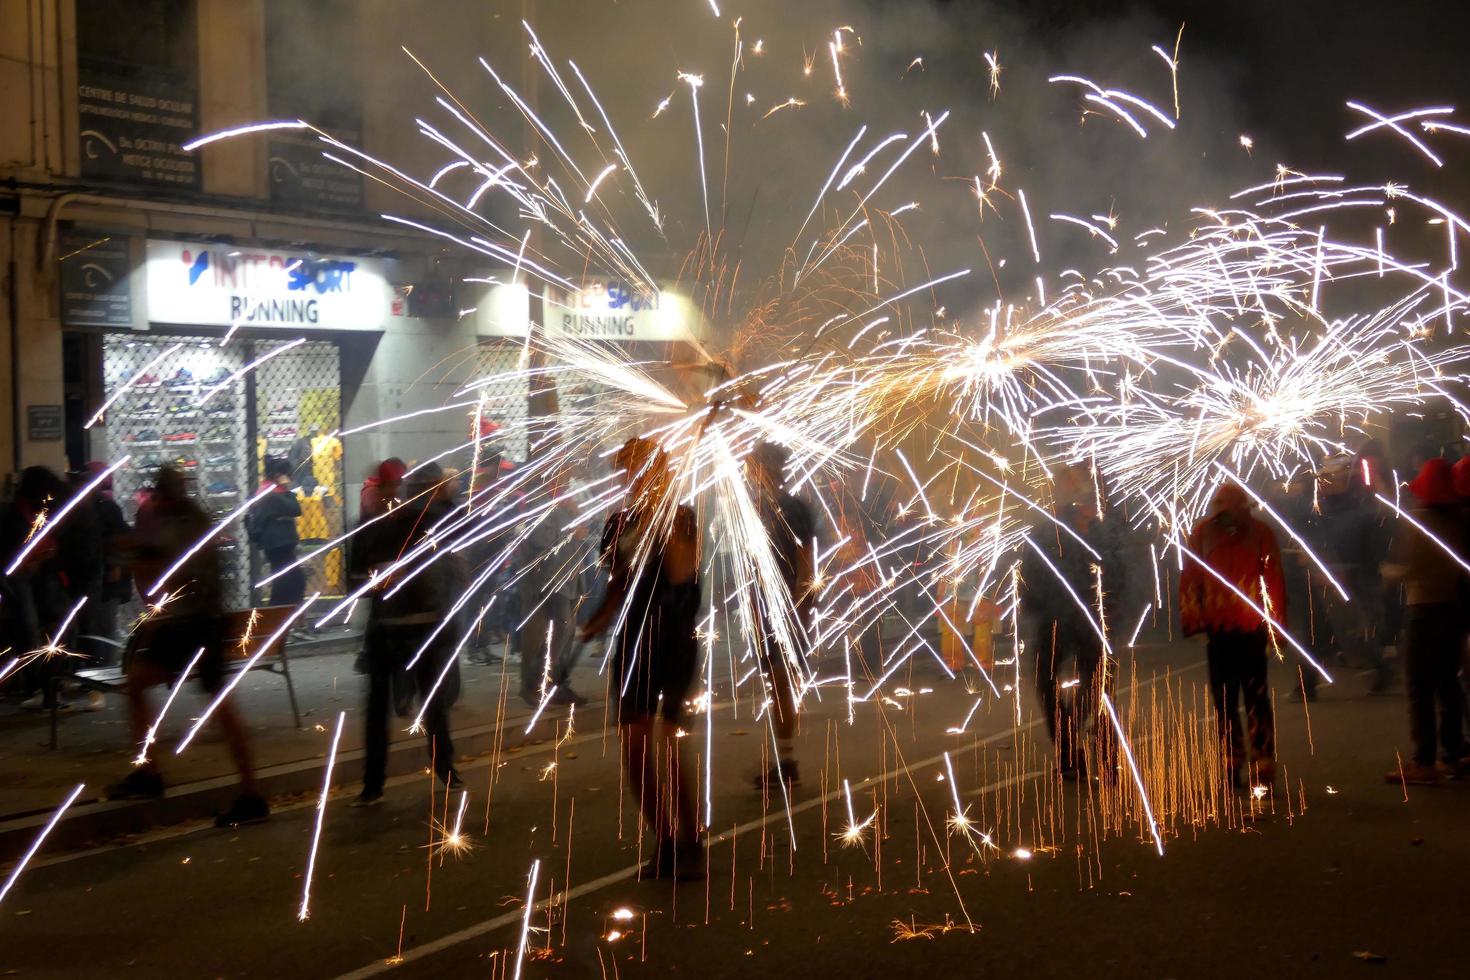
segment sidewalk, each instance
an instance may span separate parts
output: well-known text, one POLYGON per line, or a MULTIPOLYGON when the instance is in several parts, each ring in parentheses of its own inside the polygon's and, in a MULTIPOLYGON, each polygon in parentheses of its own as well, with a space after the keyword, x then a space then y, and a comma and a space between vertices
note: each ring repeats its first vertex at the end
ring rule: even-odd
MULTIPOLYGON (((48 839, 49 850, 98 843, 161 826, 209 817, 229 805, 237 780, 225 746, 213 725, 207 725, 181 757, 173 749, 209 700, 194 683, 179 693, 152 749, 170 789, 162 801, 103 801, 106 787, 127 773, 138 748, 130 742, 123 698, 109 695, 104 710, 63 712, 58 750, 48 750, 49 715, 0 705, 0 784, 7 788, 0 805, 0 868, 16 858, 79 781, 86 788, 48 839)), ((333 782, 348 787, 360 778, 363 739, 362 722, 367 678, 352 672, 358 644, 337 643, 332 651, 294 657, 290 665, 304 727, 294 728, 284 678, 258 670, 243 677, 233 696, 250 731, 255 763, 266 795, 273 799, 320 792, 322 770, 339 712, 347 712, 333 782)), ((482 756, 493 748, 496 733, 503 724, 502 749, 551 737, 552 729, 522 735, 533 711, 519 697, 518 663, 479 666, 461 661, 463 689, 450 718, 459 757, 482 756)), ((405 733, 409 719, 391 719, 390 777, 426 767, 425 739, 405 733)), ((602 682, 589 655, 574 673, 574 687, 594 702, 583 709, 589 730, 603 722, 602 682)), ((151 693, 150 708, 160 710, 167 692, 160 688, 151 693)))
MULTIPOLYGON (((86 787, 47 840, 51 851, 105 843, 170 825, 208 818, 228 807, 238 786, 234 768, 215 726, 207 725, 181 757, 174 748, 209 700, 193 682, 178 695, 152 749, 169 789, 161 801, 104 801, 106 787, 126 775, 138 748, 129 737, 124 699, 110 694, 102 711, 65 711, 60 720, 58 749, 48 750, 49 714, 0 704, 0 784, 8 790, 0 800, 0 869, 18 857, 79 782, 86 787)), ((333 787, 353 787, 360 780, 367 678, 352 671, 361 640, 359 634, 292 646, 291 670, 303 727, 295 729, 284 678, 256 670, 241 679, 233 695, 249 731, 257 774, 265 795, 278 803, 319 793, 338 713, 347 713, 333 777, 333 787)), ((462 691, 449 720, 460 762, 491 754, 498 738, 501 752, 551 739, 564 710, 549 713, 529 735, 525 730, 534 712, 519 696, 519 664, 515 661, 487 666, 469 663, 461 656, 462 691)), ((595 645, 583 651, 572 677, 573 688, 591 702, 577 713, 579 731, 586 734, 607 724, 605 677, 596 673, 602 651, 595 645)), ((390 718, 389 777, 427 769, 425 738, 405 733, 411 719, 390 718)), ((883 640, 893 641, 908 633, 907 626, 885 620, 883 640)), ((160 711, 168 692, 160 688, 150 693, 150 711, 160 711)), ((923 671, 930 658, 921 654, 913 661, 923 671)))

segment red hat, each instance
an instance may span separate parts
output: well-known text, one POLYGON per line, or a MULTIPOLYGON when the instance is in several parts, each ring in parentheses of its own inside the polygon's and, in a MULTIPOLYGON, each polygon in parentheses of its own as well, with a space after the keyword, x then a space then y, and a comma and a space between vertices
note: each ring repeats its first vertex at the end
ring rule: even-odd
POLYGON ((1456 493, 1450 463, 1442 457, 1436 457, 1425 462, 1418 475, 1408 486, 1411 493, 1423 504, 1429 506, 1445 505, 1457 503, 1459 499, 1456 493))
POLYGON ((407 470, 406 466, 399 458, 391 457, 379 464, 377 476, 380 484, 396 485, 402 482, 407 470))
POLYGON ((1462 497, 1470 497, 1470 456, 1466 456, 1457 461, 1452 468, 1452 475, 1454 490, 1462 497))

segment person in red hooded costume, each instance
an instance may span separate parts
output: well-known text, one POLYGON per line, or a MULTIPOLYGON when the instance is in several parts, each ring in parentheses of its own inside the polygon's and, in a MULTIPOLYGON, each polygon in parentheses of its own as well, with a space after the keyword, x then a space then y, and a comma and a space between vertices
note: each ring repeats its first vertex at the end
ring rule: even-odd
POLYGON ((1406 613, 1402 644, 1414 756, 1386 774, 1386 782, 1431 785, 1437 783, 1436 748, 1441 766, 1451 777, 1470 772, 1470 760, 1464 760, 1462 702, 1458 672, 1464 637, 1463 597, 1467 579, 1458 558, 1466 552, 1461 500, 1455 489, 1451 465, 1445 458, 1429 459, 1408 487, 1411 499, 1406 501, 1405 518, 1398 522, 1388 560, 1383 564, 1383 576, 1403 583, 1406 613))
POLYGON ((1193 528, 1187 548, 1200 560, 1188 556, 1180 580, 1180 607, 1184 635, 1206 634, 1209 679, 1220 737, 1227 751, 1232 784, 1239 786, 1242 768, 1250 761, 1254 781, 1269 786, 1274 778, 1274 721, 1267 678, 1269 630, 1284 630, 1287 620, 1286 588, 1277 541, 1271 529, 1250 514, 1250 500, 1241 488, 1228 482, 1218 489, 1206 517, 1193 528), (1249 734, 1249 760, 1241 737, 1239 701, 1244 700, 1249 734), (1250 599, 1245 602, 1236 590, 1250 599), (1270 624, 1261 612, 1269 613, 1270 624))

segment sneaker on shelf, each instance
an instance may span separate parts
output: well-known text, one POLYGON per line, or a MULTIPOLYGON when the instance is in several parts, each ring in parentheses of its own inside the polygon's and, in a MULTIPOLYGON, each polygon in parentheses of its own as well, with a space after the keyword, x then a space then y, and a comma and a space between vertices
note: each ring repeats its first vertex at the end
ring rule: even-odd
POLYGON ((140 431, 126 434, 122 440, 124 444, 133 445, 156 445, 160 443, 160 436, 158 431, 154 429, 145 429, 140 431))
POLYGON ((230 828, 263 822, 268 819, 270 811, 266 800, 258 794, 243 793, 238 795, 228 810, 216 816, 214 823, 217 828, 230 828))
POLYGON ((108 800, 158 799, 163 797, 165 792, 165 784, 157 772, 150 768, 137 768, 117 783, 107 788, 106 795, 108 800))
POLYGON ((158 386, 160 382, 158 376, 152 373, 147 373, 138 378, 134 385, 135 388, 153 388, 158 386))
POLYGON ((194 383, 194 377, 191 371, 186 368, 179 368, 174 375, 170 377, 166 383, 167 387, 179 387, 192 386, 194 383))
POLYGON ((279 404, 270 410, 269 417, 274 420, 287 419, 291 418, 295 412, 292 406, 284 404, 279 404))
POLYGON ((189 443, 197 441, 197 432, 190 430, 181 430, 183 431, 173 432, 168 434, 163 437, 163 442, 182 443, 189 443))
POLYGON ((227 402, 223 403, 215 402, 211 402, 205 411, 205 417, 212 419, 222 419, 233 418, 235 415, 235 406, 231 403, 227 402))
POLYGON ((206 486, 205 493, 210 496, 222 497, 238 495, 238 489, 235 484, 227 481, 215 481, 206 486))
POLYGON ((159 411, 159 407, 156 402, 150 400, 142 403, 133 410, 130 417, 134 419, 150 419, 157 418, 159 411))
POLYGON ((293 427, 280 427, 273 430, 269 433, 269 438, 273 440, 282 440, 295 439, 297 435, 297 430, 293 427))
POLYGON ((228 380, 232 373, 226 368, 222 366, 200 381, 203 386, 217 386, 221 385, 228 380))
POLYGON ((182 469, 196 469, 200 463, 197 458, 190 456, 180 456, 174 461, 177 466, 182 469))
POLYGON ((228 428, 223 426, 214 426, 207 431, 204 435, 204 441, 211 443, 220 444, 229 443, 233 441, 232 434, 228 428))
POLYGON ((215 454, 207 457, 203 461, 205 466, 211 468, 232 468, 236 458, 229 454, 215 454))

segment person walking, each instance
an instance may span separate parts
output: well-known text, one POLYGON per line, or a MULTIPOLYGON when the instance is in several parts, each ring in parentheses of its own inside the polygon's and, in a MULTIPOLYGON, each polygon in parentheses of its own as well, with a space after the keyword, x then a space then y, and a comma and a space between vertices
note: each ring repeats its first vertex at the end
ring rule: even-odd
POLYGON ((450 566, 460 557, 451 550, 419 549, 451 510, 442 469, 432 462, 417 468, 406 487, 409 499, 359 531, 359 544, 352 552, 352 575, 373 580, 364 653, 369 681, 365 718, 363 788, 352 806, 374 806, 382 801, 387 773, 389 702, 405 715, 417 700, 434 772, 449 789, 465 788, 455 766, 455 752, 448 721, 449 707, 458 696, 459 678, 453 630, 437 629, 457 598, 448 586, 463 579, 463 572, 450 566), (418 549, 421 553, 405 568, 395 568, 398 562, 418 549))
MULTIPOLYGON (((102 546, 104 565, 100 595, 88 622, 88 633, 106 640, 115 640, 118 634, 118 617, 121 606, 133 598, 132 576, 124 555, 124 549, 133 532, 114 496, 114 482, 109 475, 94 490, 94 505, 102 546)), ((90 653, 98 666, 111 660, 111 647, 98 643, 90 653)), ((93 478, 106 470, 106 464, 98 460, 87 463, 88 477, 93 478)))
POLYGON ((359 520, 365 522, 383 514, 399 503, 399 491, 407 468, 403 461, 395 456, 381 461, 374 474, 366 478, 359 500, 359 520))
POLYGON ((758 624, 755 638, 758 656, 770 699, 769 711, 776 752, 773 764, 753 777, 756 789, 766 789, 780 780, 792 785, 801 782, 794 741, 798 730, 797 691, 809 645, 808 633, 815 604, 815 521, 807 504, 784 489, 784 474, 789 455, 786 449, 771 442, 758 443, 746 460, 746 477, 780 577, 781 600, 773 609, 764 591, 757 590, 755 605, 758 624), (780 641, 784 633, 795 646, 780 641))
POLYGON ((1239 787, 1248 762, 1252 785, 1272 786, 1274 778, 1274 721, 1268 679, 1268 647, 1275 641, 1271 631, 1287 627, 1287 600, 1282 563, 1275 535, 1267 525, 1252 516, 1250 501, 1243 489, 1227 482, 1217 490, 1206 516, 1192 528, 1179 587, 1179 604, 1185 637, 1205 633, 1209 682, 1217 720, 1217 730, 1225 752, 1232 785, 1239 787), (1239 711, 1243 699, 1248 726, 1249 755, 1242 736, 1239 711))
POLYGON ((1373 497, 1383 489, 1378 482, 1379 468, 1370 457, 1339 457, 1324 467, 1320 499, 1327 559, 1333 575, 1346 589, 1351 599, 1345 600, 1335 594, 1329 596, 1327 611, 1336 643, 1348 661, 1368 673, 1368 694, 1385 695, 1393 680, 1392 667, 1384 658, 1384 638, 1391 624, 1386 625, 1386 593, 1380 570, 1389 543, 1382 508, 1373 497))
MULTIPOLYGON (((135 648, 126 666, 126 691, 130 729, 134 742, 143 746, 153 717, 147 706, 147 691, 155 686, 176 684, 197 654, 197 671, 204 691, 214 697, 223 689, 225 676, 221 568, 215 539, 203 540, 212 527, 209 516, 186 492, 185 478, 178 468, 164 465, 155 476, 154 489, 138 512, 131 545, 135 574, 145 595, 156 601, 165 592, 170 599, 150 608, 147 619, 134 635, 135 648), (164 591, 150 596, 148 591, 161 581, 164 591)), ((256 780, 246 730, 232 701, 226 699, 216 707, 213 715, 224 734, 240 777, 239 792, 230 808, 215 818, 216 827, 227 827, 260 822, 268 818, 270 810, 256 780)), ((163 797, 166 785, 152 756, 107 790, 109 799, 142 799, 163 797)))
POLYGON ((587 699, 573 691, 570 676, 580 650, 576 637, 575 611, 580 599, 578 572, 587 561, 583 524, 568 535, 567 526, 576 522, 577 511, 566 496, 564 480, 554 480, 547 491, 557 501, 529 532, 522 550, 527 562, 520 584, 533 607, 522 626, 521 697, 529 706, 539 706, 544 698, 551 705, 586 705, 587 699))
POLYGON ((304 569, 296 565, 299 540, 297 521, 302 512, 299 499, 291 488, 291 468, 288 461, 279 457, 266 457, 264 467, 266 480, 261 489, 272 488, 250 511, 248 527, 251 540, 263 554, 272 576, 270 606, 295 606, 300 604, 305 596, 306 576, 304 569))
POLYGON ((1395 530, 1389 556, 1382 566, 1383 576, 1403 582, 1406 606, 1403 645, 1413 756, 1385 775, 1387 782, 1431 786, 1439 781, 1435 758, 1452 778, 1470 772, 1470 760, 1464 759, 1462 700, 1457 676, 1464 639, 1463 600, 1466 578, 1454 556, 1467 554, 1460 499, 1455 492, 1450 462, 1438 457, 1426 462, 1408 488, 1412 500, 1395 530))
MULTIPOLYGON (((99 527, 92 506, 76 506, 49 530, 46 538, 15 574, 33 646, 69 650, 83 620, 81 615, 100 592, 103 562, 99 527), (78 612, 64 634, 61 629, 75 608, 78 612)), ((31 466, 22 471, 16 485, 14 505, 22 530, 16 549, 38 528, 38 522, 49 520, 64 507, 75 490, 47 467, 31 466)), ((63 682, 74 666, 74 657, 56 654, 36 658, 25 669, 25 682, 32 695, 22 706, 44 708, 67 707, 63 682)), ((91 698, 88 709, 101 708, 101 698, 91 698)))
POLYGON ((1085 777, 1087 758, 1082 744, 1089 733, 1095 740, 1099 776, 1111 776, 1115 759, 1111 726, 1097 724, 1102 695, 1110 691, 1113 679, 1107 668, 1107 648, 1098 631, 1108 632, 1115 625, 1127 584, 1119 520, 1104 518, 1097 509, 1101 496, 1086 466, 1058 468, 1055 483, 1055 522, 1044 522, 1034 530, 1022 564, 1022 608, 1033 625, 1030 649, 1035 661, 1035 682, 1048 729, 1055 747, 1058 774, 1068 782, 1085 777))
POLYGON ((665 453, 652 441, 633 437, 614 456, 614 468, 622 474, 625 495, 623 508, 609 516, 604 526, 600 551, 610 579, 603 599, 578 634, 584 642, 609 631, 610 683, 616 688, 622 762, 633 797, 655 838, 655 853, 642 869, 643 875, 691 880, 704 876, 704 856, 679 728, 699 663, 695 630, 701 598, 698 531, 693 508, 677 503, 665 453), (661 785, 660 775, 666 773, 670 782, 661 785))
MULTIPOLYGON (((1294 541, 1283 547, 1282 558, 1288 606, 1294 611, 1292 635, 1324 667, 1338 658, 1339 652, 1327 610, 1341 598, 1317 564, 1327 550, 1321 518, 1313 510, 1313 474, 1294 475, 1283 488, 1275 507, 1285 521, 1311 549, 1312 555, 1294 541)), ((1320 675, 1310 664, 1301 663, 1296 666, 1298 678, 1287 697, 1293 701, 1315 701, 1320 675)))

